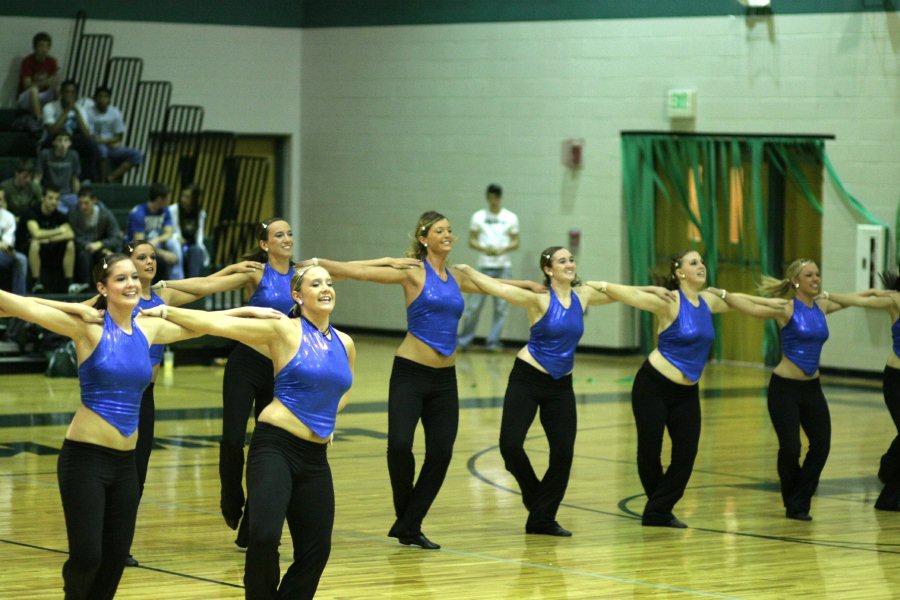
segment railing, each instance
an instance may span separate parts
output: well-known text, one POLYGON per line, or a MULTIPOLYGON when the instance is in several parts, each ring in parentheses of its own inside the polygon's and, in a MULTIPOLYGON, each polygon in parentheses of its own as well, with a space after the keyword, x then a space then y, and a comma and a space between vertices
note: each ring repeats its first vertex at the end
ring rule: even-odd
POLYGON ((170 82, 164 81, 140 81, 137 86, 133 105, 126 135, 125 144, 143 151, 145 155, 145 162, 138 168, 131 169, 126 175, 125 182, 129 184, 146 183, 148 179, 149 165, 153 155, 151 140, 152 132, 158 132, 164 129, 166 113, 172 93, 172 86, 170 82))

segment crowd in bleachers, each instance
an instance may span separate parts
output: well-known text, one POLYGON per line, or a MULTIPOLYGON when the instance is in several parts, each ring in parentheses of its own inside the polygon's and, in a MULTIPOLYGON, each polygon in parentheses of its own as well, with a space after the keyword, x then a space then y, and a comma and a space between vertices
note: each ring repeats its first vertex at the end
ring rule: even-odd
POLYGON ((32 38, 32 52, 21 61, 16 108, 3 110, 0 119, 0 288, 19 294, 59 293, 72 295, 90 292, 90 274, 93 264, 104 255, 121 251, 127 242, 147 239, 154 244, 160 259, 159 278, 176 279, 201 275, 210 260, 204 244, 205 212, 201 209, 202 191, 193 185, 185 188, 177 204, 171 207, 171 190, 163 184, 123 186, 123 177, 131 168, 141 165, 145 157, 140 150, 123 145, 126 127, 121 109, 111 104, 112 90, 101 84, 90 97, 83 95, 76 81, 62 80, 59 62, 51 55, 52 38, 42 31, 32 38))

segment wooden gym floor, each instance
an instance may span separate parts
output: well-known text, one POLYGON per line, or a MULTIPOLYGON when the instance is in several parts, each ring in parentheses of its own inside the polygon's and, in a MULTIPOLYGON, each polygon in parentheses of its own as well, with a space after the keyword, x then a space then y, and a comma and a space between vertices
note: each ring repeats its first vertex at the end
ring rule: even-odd
MULTIPOLYGON (((385 535, 393 517, 385 459, 387 385, 396 339, 357 335, 358 363, 351 404, 339 418, 335 445, 328 451, 336 487, 337 508, 332 555, 319 588, 319 598, 516 598, 575 599, 620 598, 900 598, 900 513, 882 513, 872 508, 881 486, 875 476, 880 456, 896 432, 881 399, 880 381, 823 378, 833 420, 833 448, 812 508, 813 523, 785 520, 775 470, 776 441, 766 409, 767 370, 710 364, 702 380, 703 431, 694 475, 675 513, 691 527, 686 530, 640 527, 638 517, 644 502, 634 460, 635 436, 629 397, 631 380, 642 359, 579 354, 574 375, 580 411, 575 463, 559 522, 575 534, 569 540, 524 534, 525 513, 514 481, 504 470, 497 443, 503 392, 515 352, 466 354, 459 356, 460 428, 450 473, 422 529, 444 548, 434 552, 405 547, 385 535)), ((217 463, 221 413, 221 367, 176 367, 157 382, 157 440, 132 549, 141 566, 126 569, 117 599, 242 599, 243 556, 219 515, 217 463)), ((77 382, 34 375, 7 375, 0 386, 0 599, 61 599, 61 570, 68 547, 56 481, 56 456, 69 419, 79 401, 77 382)), ((546 443, 536 423, 526 444, 540 472, 546 463, 546 443)), ((285 531, 283 559, 291 555, 290 541, 285 531)), ((422 458, 421 430, 416 441, 422 458)))

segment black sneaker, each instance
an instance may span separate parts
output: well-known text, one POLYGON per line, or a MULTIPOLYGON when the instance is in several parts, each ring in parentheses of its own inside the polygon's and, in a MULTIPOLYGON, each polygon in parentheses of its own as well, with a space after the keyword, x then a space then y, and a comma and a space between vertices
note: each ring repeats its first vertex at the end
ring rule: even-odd
POLYGON ((45 289, 43 285, 40 281, 38 281, 33 285, 32 292, 34 294, 44 293, 45 289))

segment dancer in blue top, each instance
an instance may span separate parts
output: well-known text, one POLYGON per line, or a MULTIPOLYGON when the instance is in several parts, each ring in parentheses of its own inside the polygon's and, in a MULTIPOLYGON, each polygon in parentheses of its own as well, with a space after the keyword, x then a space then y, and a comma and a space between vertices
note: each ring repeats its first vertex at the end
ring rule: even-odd
POLYGON ((568 537, 572 533, 560 526, 556 519, 557 512, 566 491, 572 464, 577 426, 577 415, 572 380, 575 349, 584 331, 583 320, 588 306, 613 302, 608 295, 597 290, 592 282, 583 285, 575 273, 575 258, 567 249, 556 246, 545 249, 540 256, 539 265, 550 293, 538 293, 501 283, 465 265, 456 265, 485 292, 527 309, 531 325, 529 341, 518 353, 508 382, 504 400, 499 444, 506 468, 516 479, 521 490, 523 503, 529 512, 525 527, 526 533, 568 537), (524 448, 525 437, 538 411, 549 445, 549 463, 546 473, 539 480, 524 448))
POLYGON ((779 443, 777 466, 786 518, 810 522, 811 499, 815 492, 830 450, 831 427, 829 410, 821 386, 819 375, 819 361, 822 348, 828 337, 826 315, 842 309, 843 305, 829 299, 829 293, 820 291, 821 278, 818 266, 811 259, 797 259, 786 268, 784 280, 765 276, 759 289, 762 295, 786 298, 793 295, 793 300, 779 309, 748 301, 748 297, 731 294, 725 300, 732 307, 752 316, 775 319, 781 332, 782 358, 773 371, 768 390, 768 409, 779 443), (800 431, 802 427, 810 444, 805 458, 800 465, 801 444, 800 431))
MULTIPOLYGON (((186 283, 195 293, 180 291, 174 287, 167 287, 163 284, 157 289, 151 289, 152 282, 157 273, 158 261, 156 247, 148 241, 136 241, 126 244, 126 249, 137 269, 141 284, 141 294, 138 304, 138 309, 148 309, 161 304, 178 306, 190 303, 210 294, 233 289, 234 282, 223 277, 231 274, 260 272, 263 268, 263 264, 251 261, 246 261, 228 266, 211 276, 195 278, 186 283)), ((150 349, 150 355, 153 372, 151 383, 145 388, 142 398, 139 422, 139 432, 136 450, 136 461, 140 498, 143 494, 153 444, 155 425, 155 384, 165 348, 164 344, 153 344, 150 349)), ((138 566, 138 562, 130 553, 125 565, 129 566, 138 566)))
MULTIPOLYGON (((227 360, 223 380, 223 406, 222 439, 220 443, 219 471, 221 487, 220 508, 226 524, 233 529, 240 527, 235 543, 241 547, 246 547, 247 526, 242 517, 245 511, 244 477, 244 448, 251 407, 257 422, 263 409, 270 403, 274 393, 274 373, 271 360, 246 343, 238 343, 227 360)), ((239 268, 237 272, 218 277, 216 283, 224 290, 244 289, 249 306, 274 308, 285 314, 291 312, 293 304, 291 285, 295 265, 293 260, 294 238, 291 226, 286 220, 276 217, 262 222, 256 228, 257 249, 243 257, 246 262, 237 265, 262 264, 262 270, 239 268)), ((197 295, 204 295, 210 284, 206 277, 162 282, 164 286, 197 295)), ((403 267, 410 262, 385 258, 369 261, 363 264, 403 267)))
MULTIPOLYGON (((599 289, 614 299, 655 314, 658 321, 658 346, 651 353, 636 375, 632 390, 632 406, 636 424, 638 443, 637 453, 638 473, 647 498, 641 521, 644 526, 688 527, 672 513, 674 506, 683 495, 691 475, 699 441, 701 422, 698 382, 708 358, 714 335, 711 314, 730 310, 724 299, 728 294, 723 290, 718 295, 705 290, 707 270, 699 252, 689 250, 672 257, 668 277, 658 279, 659 283, 678 292, 675 302, 668 302, 639 288, 602 282, 599 289), (663 472, 661 457, 663 437, 667 429, 671 442, 671 459, 669 467, 663 472)), ((758 300, 775 306, 774 301, 758 300)))
POLYGON ((246 599, 265 600, 280 598, 312 599, 330 553, 335 504, 332 477, 325 452, 334 432, 336 415, 347 402, 355 356, 355 348, 351 337, 331 327, 329 320, 337 298, 329 273, 321 267, 306 267, 298 270, 292 278, 291 293, 298 319, 238 319, 187 309, 157 307, 144 313, 171 320, 197 332, 231 338, 246 344, 271 359, 275 368, 274 398, 260 414, 251 441, 247 464, 248 506, 249 531, 244 580, 246 599), (285 518, 288 524, 293 544, 294 561, 280 582, 278 547, 285 518))
MULTIPOLYGON (((253 408, 256 420, 272 399, 274 376, 271 360, 246 344, 238 343, 229 356, 225 366, 222 391, 223 403, 222 437, 220 442, 219 473, 221 487, 220 508, 226 524, 232 529, 238 529, 245 507, 244 478, 244 452, 249 416, 253 408)), ((250 264, 260 264, 260 269, 243 269, 216 278, 221 291, 243 289, 251 306, 273 308, 287 315, 292 306, 290 282, 294 272, 292 256, 294 243, 292 228, 285 219, 274 217, 258 224, 255 233, 257 247, 242 258, 250 264)), ((206 295, 208 287, 207 278, 193 278, 182 280, 163 280, 157 287, 200 296, 206 295)), ((246 545, 246 526, 242 524, 236 542, 241 548, 246 545)))
POLYGON ((106 311, 101 323, 85 321, 77 312, 93 312, 87 306, 76 304, 59 309, 34 300, 0 291, 0 310, 70 338, 75 342, 82 401, 67 431, 58 461, 58 478, 69 543, 69 556, 63 568, 65 598, 112 598, 122 574, 133 534, 138 501, 138 486, 135 465, 135 450, 141 395, 153 376, 148 347, 153 343, 169 343, 197 335, 177 325, 133 315, 142 287, 132 260, 120 253, 106 256, 94 269, 94 280, 100 296, 96 308, 106 311))
POLYGON ((880 460, 878 475, 884 486, 874 505, 876 509, 887 511, 900 511, 900 292, 900 274, 888 271, 881 274, 886 291, 866 290, 855 293, 830 293, 828 299, 843 306, 854 306, 886 310, 891 318, 892 349, 887 358, 883 374, 883 395, 885 403, 898 434, 880 460))
POLYGON ((461 292, 483 293, 466 274, 448 264, 448 257, 456 240, 448 219, 436 211, 427 211, 418 219, 407 256, 422 260, 424 268, 400 270, 315 258, 303 263, 321 264, 335 276, 403 286, 407 308, 407 333, 395 354, 391 375, 388 402, 388 444, 387 455, 396 519, 388 534, 404 545, 414 545, 424 549, 439 549, 439 545, 426 537, 421 530, 422 522, 441 487, 450 463, 458 425, 458 394, 455 370, 458 323, 463 311, 464 302, 461 292), (420 419, 424 428, 426 455, 417 479, 412 449, 415 431, 420 419))

